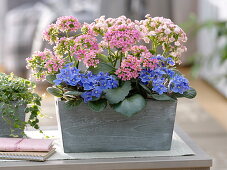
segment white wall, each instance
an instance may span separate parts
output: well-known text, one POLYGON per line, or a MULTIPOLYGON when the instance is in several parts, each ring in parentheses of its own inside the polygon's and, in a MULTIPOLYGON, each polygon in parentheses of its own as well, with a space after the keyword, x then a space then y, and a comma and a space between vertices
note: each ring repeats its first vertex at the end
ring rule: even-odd
MULTIPOLYGON (((226 97, 227 97, 227 61, 223 63, 220 59, 219 51, 218 51, 223 43, 227 43, 227 42, 223 42, 217 41, 216 36, 216 30, 214 29, 207 29, 200 31, 200 32, 198 36, 198 52, 203 56, 202 63, 201 77, 205 79, 211 84, 226 97)), ((199 3, 199 18, 201 22, 204 22, 210 20, 216 20, 220 21, 224 20, 227 21, 227 0, 200 0, 199 3)))
POLYGON ((6 6, 6 0, 0 0, 0 64, 2 63, 3 53, 3 36, 4 22, 4 17, 6 6))

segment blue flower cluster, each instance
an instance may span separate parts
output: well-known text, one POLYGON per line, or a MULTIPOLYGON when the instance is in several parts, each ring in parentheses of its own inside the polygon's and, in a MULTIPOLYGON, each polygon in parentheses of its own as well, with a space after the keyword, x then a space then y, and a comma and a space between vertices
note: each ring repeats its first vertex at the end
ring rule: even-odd
POLYGON ((173 92, 182 94, 186 91, 190 89, 188 80, 184 77, 183 76, 176 73, 172 70, 166 67, 159 67, 153 70, 145 69, 143 69, 140 73, 140 74, 139 78, 141 82, 149 87, 151 87, 153 91, 158 93, 160 95, 167 92, 173 92))
POLYGON ((73 86, 83 87, 84 92, 80 95, 84 100, 85 104, 93 99, 93 97, 98 98, 100 98, 102 94, 103 90, 110 89, 118 87, 118 81, 112 76, 107 73, 105 73, 101 72, 96 75, 89 71, 84 73, 80 73, 80 70, 75 67, 70 67, 73 65, 71 64, 67 64, 64 69, 61 69, 59 74, 57 74, 56 78, 58 79, 54 80, 55 85, 60 85, 58 84, 64 83, 68 85, 73 86))
POLYGON ((178 93, 182 94, 186 91, 190 89, 189 85, 189 81, 184 77, 181 75, 176 75, 173 77, 174 78, 170 80, 170 90, 176 93, 178 93))
POLYGON ((162 67, 166 67, 167 65, 174 66, 175 65, 175 61, 170 57, 167 58, 163 56, 159 55, 156 56, 154 56, 150 58, 159 60, 159 66, 162 67))

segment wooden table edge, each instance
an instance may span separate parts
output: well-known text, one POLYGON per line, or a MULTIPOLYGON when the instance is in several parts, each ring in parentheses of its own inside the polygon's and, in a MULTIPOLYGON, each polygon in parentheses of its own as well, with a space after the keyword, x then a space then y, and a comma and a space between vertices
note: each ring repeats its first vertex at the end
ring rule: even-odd
POLYGON ((208 168, 212 166, 212 160, 210 156, 206 154, 203 150, 198 147, 183 130, 176 125, 174 129, 176 132, 187 144, 195 153, 195 155, 187 156, 163 157, 155 157, 133 158, 125 158, 103 159, 95 159, 73 160, 52 160, 44 162, 17 161, 7 162, 0 162, 0 170, 8 170, 17 168, 17 170, 29 170, 48 169, 48 170, 52 169, 59 170, 76 169, 83 170, 87 169, 98 170, 119 170, 123 169, 127 170, 132 169, 130 170, 149 169, 155 169, 188 168, 208 168))

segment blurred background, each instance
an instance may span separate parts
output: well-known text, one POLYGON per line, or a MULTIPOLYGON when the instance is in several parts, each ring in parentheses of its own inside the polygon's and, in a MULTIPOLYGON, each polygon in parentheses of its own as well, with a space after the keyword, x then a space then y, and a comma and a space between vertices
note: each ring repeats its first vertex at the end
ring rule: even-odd
MULTIPOLYGON (((177 115, 177 124, 181 126, 214 160, 213 170, 227 170, 227 9, 227 0, 126 0, 27 0, 0 0, 0 71, 8 73, 13 72, 17 75, 23 77, 29 77, 29 73, 26 69, 25 58, 31 55, 32 51, 38 50, 42 50, 49 45, 42 41, 41 35, 44 28, 49 24, 55 21, 59 16, 66 15, 72 15, 78 18, 80 22, 91 22, 96 18, 102 15, 109 17, 116 17, 124 15, 132 19, 143 19, 148 12, 152 16, 161 16, 169 18, 182 27, 188 34, 187 52, 182 57, 183 63, 179 68, 190 80, 191 84, 198 92, 197 98, 192 100, 184 99, 179 100, 177 115)), ((43 100, 43 109, 46 118, 41 120, 41 125, 43 129, 50 129, 56 128, 56 121, 53 98, 47 95, 43 100)), ((40 83, 38 90, 41 94, 45 92, 44 88, 46 83, 40 83)))

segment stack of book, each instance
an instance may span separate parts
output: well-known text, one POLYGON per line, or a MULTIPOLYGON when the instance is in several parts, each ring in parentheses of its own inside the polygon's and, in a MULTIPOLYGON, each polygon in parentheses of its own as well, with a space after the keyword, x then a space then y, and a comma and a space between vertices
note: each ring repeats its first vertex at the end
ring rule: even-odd
POLYGON ((47 139, 35 139, 15 138, 0 138, 0 159, 4 159, 23 160, 42 161, 44 161, 54 154, 55 150, 55 148, 53 148, 53 140, 47 139))

